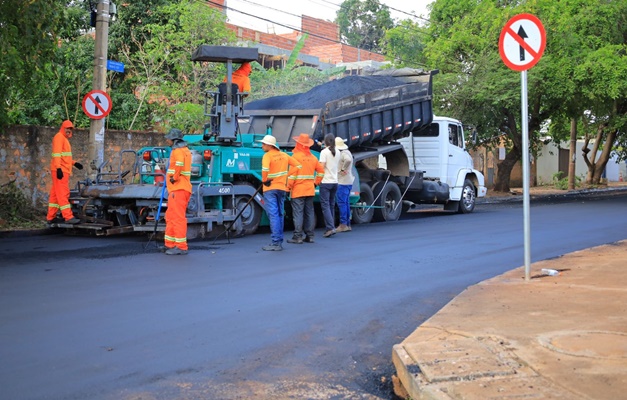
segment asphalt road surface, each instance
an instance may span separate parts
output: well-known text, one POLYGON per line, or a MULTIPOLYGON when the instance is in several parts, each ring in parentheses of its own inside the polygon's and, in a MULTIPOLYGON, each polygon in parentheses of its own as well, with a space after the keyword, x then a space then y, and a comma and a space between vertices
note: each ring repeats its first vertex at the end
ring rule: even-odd
MULTIPOLYGON (((461 215, 430 211, 414 212, 398 222, 354 226, 353 231, 326 239, 317 231, 316 244, 290 245, 282 252, 263 252, 260 247, 270 242, 267 232, 226 242, 192 242, 188 256, 164 256, 153 247, 144 252, 145 237, 93 238, 52 235, 0 239, 0 399, 8 399, 372 399, 393 399, 391 350, 410 333, 465 288, 523 264, 522 204, 480 204, 473 214, 461 215)), ((532 262, 627 238, 627 194, 596 198, 586 197, 531 204, 532 262)))

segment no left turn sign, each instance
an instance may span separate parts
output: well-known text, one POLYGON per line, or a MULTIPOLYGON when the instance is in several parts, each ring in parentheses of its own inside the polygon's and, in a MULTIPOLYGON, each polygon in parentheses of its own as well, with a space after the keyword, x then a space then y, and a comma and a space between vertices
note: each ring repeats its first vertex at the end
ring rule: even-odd
POLYGON ((529 14, 520 14, 511 18, 504 27, 500 35, 499 46, 500 55, 506 66, 516 71, 524 71, 529 69, 537 63, 543 54, 546 44, 546 35, 544 27, 539 19, 533 15, 529 14))
POLYGON ((93 90, 88 93, 84 98, 82 104, 83 110, 88 117, 92 119, 101 119, 105 117, 110 113, 112 105, 111 99, 107 93, 103 91, 99 90, 93 90))

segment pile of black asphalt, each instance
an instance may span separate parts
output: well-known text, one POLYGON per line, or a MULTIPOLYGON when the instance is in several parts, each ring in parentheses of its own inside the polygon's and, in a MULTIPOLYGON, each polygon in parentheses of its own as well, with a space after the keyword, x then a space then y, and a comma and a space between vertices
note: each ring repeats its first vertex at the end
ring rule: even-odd
POLYGON ((292 95, 278 96, 268 98, 254 101, 246 104, 246 110, 301 110, 322 108, 328 102, 354 95, 366 93, 380 89, 403 85, 404 82, 392 77, 382 76, 348 76, 341 79, 333 80, 321 85, 317 86, 306 92, 292 95))

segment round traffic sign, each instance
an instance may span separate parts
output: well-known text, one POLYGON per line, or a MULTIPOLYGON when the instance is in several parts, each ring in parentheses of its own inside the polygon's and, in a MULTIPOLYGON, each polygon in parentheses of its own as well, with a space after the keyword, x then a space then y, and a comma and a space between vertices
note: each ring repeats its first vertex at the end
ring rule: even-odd
POLYGON ((105 117, 110 113, 112 105, 111 99, 107 93, 103 91, 99 90, 92 90, 85 96, 82 102, 82 108, 85 113, 89 118, 94 119, 101 119, 105 117))
POLYGON ((517 71, 523 71, 531 68, 538 62, 544 51, 546 44, 546 35, 544 27, 540 20, 533 15, 524 13, 514 16, 505 25, 501 33, 499 43, 499 49, 500 55, 504 63, 510 68, 517 71))

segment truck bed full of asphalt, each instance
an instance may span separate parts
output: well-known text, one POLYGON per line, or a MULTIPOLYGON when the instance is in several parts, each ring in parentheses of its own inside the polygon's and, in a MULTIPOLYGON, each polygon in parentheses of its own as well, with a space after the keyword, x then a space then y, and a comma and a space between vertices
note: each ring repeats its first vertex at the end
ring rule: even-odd
POLYGON ((315 87, 306 92, 292 95, 278 96, 268 98, 254 101, 246 104, 246 110, 285 110, 290 109, 295 110, 318 109, 323 107, 326 103, 346 97, 354 95, 366 93, 380 89, 402 85, 405 83, 393 77, 381 76, 348 76, 341 79, 337 79, 315 87))

